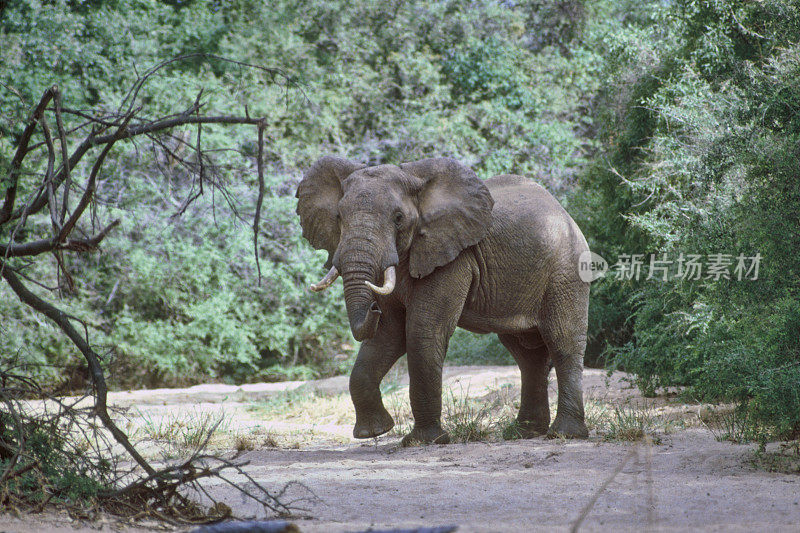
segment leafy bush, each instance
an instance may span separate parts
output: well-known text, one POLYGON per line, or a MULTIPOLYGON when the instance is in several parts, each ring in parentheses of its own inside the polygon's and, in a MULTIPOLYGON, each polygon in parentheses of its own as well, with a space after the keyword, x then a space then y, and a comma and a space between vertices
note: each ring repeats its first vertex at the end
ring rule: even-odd
POLYGON ((650 17, 635 19, 635 25, 619 28, 611 40, 628 53, 611 56, 606 67, 620 80, 604 94, 600 116, 602 149, 597 161, 582 177, 582 191, 574 198, 594 250, 611 260, 620 253, 722 253, 762 257, 758 280, 706 279, 696 281, 623 283, 606 280, 593 287, 591 340, 595 350, 604 345, 613 365, 634 372, 644 392, 653 394, 657 388, 685 384, 698 399, 736 401, 759 438, 796 436, 800 428, 800 348, 796 333, 800 287, 800 269, 792 252, 800 247, 799 223, 800 183, 797 179, 800 96, 800 12, 794 3, 779 0, 755 3, 684 0, 653 9, 650 17))
POLYGON ((1 503, 21 502, 43 505, 48 502, 77 504, 89 508, 101 490, 107 489, 111 483, 111 464, 102 460, 95 463, 75 461, 77 451, 66 442, 64 432, 58 428, 49 428, 32 421, 22 421, 6 412, 0 412, 0 471, 5 472, 14 459, 11 451, 22 445, 25 452, 13 468, 13 474, 2 484, 3 492, 0 496, 1 503), (20 435, 25 435, 24 445, 19 439, 20 435))
MULTIPOLYGON (((322 295, 306 293, 305 286, 321 276, 324 259, 301 239, 292 196, 302 170, 323 153, 337 153, 372 164, 446 154, 467 161, 484 177, 504 172, 529 173, 562 196, 587 158, 592 143, 583 135, 589 126, 582 114, 596 88, 600 54, 575 42, 595 11, 577 2, 501 4, 484 0, 466 6, 459 2, 267 2, 251 0, 169 2, 122 0, 114 3, 24 0, 6 5, 0 23, 0 80, 0 175, 4 176, 29 105, 56 82, 66 95, 65 105, 78 109, 114 109, 126 102, 128 86, 148 68, 179 54, 204 53, 282 69, 290 80, 282 87, 271 74, 200 56, 170 63, 140 89, 138 100, 156 113, 186 108, 203 88, 202 102, 208 109, 266 115, 268 191, 259 251, 263 280, 257 285, 249 229, 237 222, 236 212, 251 212, 256 190, 253 140, 240 131, 207 125, 202 132, 207 155, 229 170, 216 177, 235 193, 228 198, 203 197, 182 216, 168 218, 193 191, 169 152, 194 139, 195 131, 180 131, 131 148, 116 147, 109 155, 108 175, 101 176, 96 211, 126 222, 104 242, 103 254, 68 265, 76 282, 76 291, 61 294, 60 306, 87 322, 93 341, 105 347, 115 386, 191 383, 207 379, 246 380, 312 376, 340 371, 352 349, 339 285, 322 295)), ((54 329, 31 315, 0 285, 0 312, 4 318, 0 349, 8 353, 20 352, 42 377, 63 382, 64 368, 81 367, 81 360, 54 329)), ((453 346, 480 361, 485 350, 501 352, 497 341, 456 336, 453 346)), ((31 194, 39 184, 23 174, 23 194, 31 194)), ((77 167, 74 179, 84 179, 89 169, 77 167)), ((49 220, 41 215, 35 222, 45 229, 49 220)))
MULTIPOLYGON (((592 285, 587 364, 606 363, 633 372, 646 394, 671 385, 683 385, 699 399, 735 401, 759 438, 796 435, 800 424, 799 266, 792 251, 800 249, 797 166, 800 142, 800 11, 788 0, 601 1, 446 2, 306 2, 121 0, 115 3, 24 0, 5 6, 0 24, 0 175, 5 176, 26 109, 53 82, 62 86, 75 108, 115 108, 125 101, 124 89, 147 67, 182 53, 201 52, 284 69, 291 83, 280 87, 269 73, 201 57, 172 63, 142 88, 139 98, 158 113, 188 106, 202 87, 204 104, 222 112, 247 106, 251 113, 268 115, 268 192, 259 250, 263 281, 259 286, 251 249, 252 235, 235 214, 250 211, 255 201, 254 142, 243 133, 210 126, 202 130, 211 157, 229 169, 214 178, 228 184, 230 198, 204 197, 181 217, 167 218, 193 190, 160 144, 175 149, 195 133, 188 131, 108 155, 116 170, 101 178, 96 210, 128 221, 105 241, 105 254, 68 264, 76 282, 75 291, 62 294, 62 306, 88 324, 94 341, 106 346, 107 364, 116 365, 116 385, 188 383, 210 378, 240 381, 333 373, 346 363, 353 349, 338 285, 322 295, 307 294, 303 287, 320 277, 325 258, 301 240, 292 194, 302 169, 326 152, 374 164, 446 154, 471 164, 482 177, 508 172, 530 175, 554 191, 582 226, 593 250, 611 261, 622 253, 724 253, 762 256, 759 280, 707 280, 668 283, 603 280, 592 285)), ((42 376, 58 382, 81 361, 56 331, 27 312, 0 284, 1 350, 26 358, 42 376)), ((496 338, 458 331, 450 343, 450 363, 513 362, 496 338)), ((22 177, 22 194, 32 194, 37 185, 27 172, 22 177)), ((77 168, 76 179, 84 178, 89 169, 77 168)), ((31 223, 47 228, 44 215, 31 223)))

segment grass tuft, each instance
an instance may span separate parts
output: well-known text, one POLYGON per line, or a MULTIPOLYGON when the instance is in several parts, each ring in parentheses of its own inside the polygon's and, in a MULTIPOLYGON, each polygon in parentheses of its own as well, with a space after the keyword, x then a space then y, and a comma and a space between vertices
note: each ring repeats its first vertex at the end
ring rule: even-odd
POLYGON ((454 442, 471 442, 488 440, 492 433, 490 420, 493 405, 485 403, 478 399, 470 398, 468 390, 461 389, 457 395, 452 388, 445 395, 445 421, 444 426, 454 442))
POLYGON ((715 430, 710 428, 717 441, 728 441, 736 443, 748 443, 759 438, 764 432, 759 424, 754 420, 750 412, 742 409, 734 408, 727 412, 720 413, 718 419, 720 424, 715 430))
POLYGON ((653 438, 658 426, 658 420, 652 409, 645 404, 640 405, 626 405, 613 407, 606 419, 603 438, 608 441, 627 441, 634 442, 643 440, 649 436, 658 444, 659 440, 653 438))
POLYGON ((522 427, 516 418, 512 417, 506 417, 500 420, 499 420, 497 425, 500 436, 504 441, 513 440, 518 440, 524 438, 524 433, 522 427))
POLYGON ((169 456, 180 455, 186 452, 195 450, 213 436, 227 431, 231 421, 222 413, 215 413, 196 411, 186 412, 171 412, 163 417, 156 417, 144 413, 140 414, 143 424, 136 431, 135 435, 144 440, 149 440, 166 446, 166 451, 169 456))
POLYGON ((608 403, 592 398, 590 398, 584 401, 585 421, 586 425, 589 430, 602 429, 606 424, 611 415, 608 403))
POLYGON ((234 446, 237 452, 250 451, 257 449, 257 442, 255 438, 252 434, 237 434, 234 438, 234 446))
POLYGON ((771 449, 767 450, 765 445, 756 450, 753 460, 753 465, 758 468, 771 472, 800 474, 800 440, 795 440, 781 443, 771 449))

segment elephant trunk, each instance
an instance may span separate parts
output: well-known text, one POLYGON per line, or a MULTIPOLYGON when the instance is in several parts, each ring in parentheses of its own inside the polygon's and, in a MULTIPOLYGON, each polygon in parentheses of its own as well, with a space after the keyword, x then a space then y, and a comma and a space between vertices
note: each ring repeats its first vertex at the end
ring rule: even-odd
POLYGON ((356 341, 362 341, 373 337, 377 329, 381 312, 367 283, 374 279, 375 265, 369 261, 357 261, 344 259, 342 263, 342 271, 345 301, 352 333, 356 341))

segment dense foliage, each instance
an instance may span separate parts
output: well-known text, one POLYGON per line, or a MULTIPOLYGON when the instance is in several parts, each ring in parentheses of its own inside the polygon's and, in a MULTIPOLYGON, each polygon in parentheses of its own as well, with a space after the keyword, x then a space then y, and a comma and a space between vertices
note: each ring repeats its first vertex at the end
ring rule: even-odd
MULTIPOLYGON (((232 213, 251 210, 255 202, 254 141, 239 130, 204 128, 205 139, 226 151, 231 199, 204 197, 180 217, 167 217, 188 193, 185 177, 155 145, 115 151, 96 209, 124 213, 127 222, 104 243, 105 253, 71 264, 77 289, 63 296, 64 305, 91 325, 94 340, 108 346, 121 384, 193 382, 211 377, 239 380, 332 372, 352 350, 339 287, 315 296, 303 288, 321 275, 324 258, 302 241, 294 212, 294 188, 304 168, 325 152, 374 164, 445 154, 471 164, 483 178, 505 171, 526 174, 548 186, 577 218, 594 250, 612 263, 623 254, 761 255, 759 279, 617 280, 611 275, 593 285, 588 361, 600 360, 635 373, 641 388, 650 393, 669 385, 684 385, 699 399, 736 401, 761 436, 796 434, 800 420, 800 268, 794 258, 800 246, 800 182, 797 164, 800 148, 800 10, 791 0, 550 1, 290 1, 20 0, 4 7, 0 28, 0 176, 4 171, 27 109, 49 84, 58 83, 74 108, 115 108, 132 81, 147 67, 180 54, 200 52, 282 69, 292 82, 283 84, 263 72, 220 62, 208 57, 174 62, 144 86, 141 101, 161 113, 192 101, 200 87, 209 108, 267 114, 269 189, 260 253, 265 282, 257 286, 249 232, 232 213)), ((78 360, 62 337, 24 309, 0 285, 1 352, 52 365, 53 378, 78 360)), ((459 332, 450 348, 455 360, 497 359, 499 344, 459 332)))
MULTIPOLYGON (((0 165, 7 165, 28 108, 51 83, 60 85, 73 109, 114 109, 125 97, 132 80, 150 66, 180 54, 200 52, 282 69, 291 80, 285 85, 259 71, 219 62, 210 57, 175 62, 148 81, 139 98, 154 114, 189 104, 201 87, 207 108, 268 115, 269 190, 260 251, 264 281, 257 286, 249 232, 231 212, 253 210, 256 193, 252 138, 231 129, 203 128, 204 143, 240 151, 226 155, 232 170, 223 178, 234 193, 227 199, 203 197, 180 217, 168 217, 190 192, 183 171, 171 165, 167 152, 195 134, 189 129, 163 141, 165 145, 114 151, 116 170, 102 177, 97 210, 123 218, 123 226, 104 242, 105 254, 70 261, 76 288, 61 303, 91 326, 93 339, 108 349, 117 385, 193 382, 215 377, 237 380, 305 376, 334 371, 353 350, 338 285, 323 295, 309 294, 304 287, 321 275, 324 259, 302 241, 294 211, 294 189, 303 169, 324 153, 336 153, 369 163, 410 160, 431 155, 449 155, 471 163, 482 176, 511 171, 539 176, 563 195, 586 160, 590 143, 581 133, 588 121, 582 113, 595 89, 592 74, 599 57, 591 54, 572 54, 564 43, 581 30, 583 11, 579 3, 528 2, 512 8, 489 1, 467 4, 460 2, 237 2, 128 0, 43 2, 28 0, 7 5, 1 18, 0 165)), ((61 335, 27 311, 2 287, 3 334, 0 349, 29 361, 53 365, 44 372, 57 380, 80 360, 61 335)), ((454 343, 455 358, 487 343, 462 334, 454 343)), ((499 352, 497 340, 489 342, 489 353, 499 352)))
POLYGON ((704 272, 699 280, 645 281, 604 281, 594 287, 592 334, 596 343, 606 342, 611 364, 635 373, 642 390, 651 393, 662 386, 686 385, 699 400, 735 400, 752 433, 761 437, 798 435, 800 431, 800 344, 797 333, 800 322, 800 266, 795 259, 800 246, 800 114, 800 7, 793 1, 708 1, 682 0, 656 6, 609 38, 607 76, 615 81, 601 92, 597 109, 602 149, 581 180, 582 221, 594 250, 613 262, 620 253, 666 254, 674 259, 682 254, 730 254, 730 280, 704 272), (734 272, 738 256, 761 256, 759 273, 740 279, 734 272))

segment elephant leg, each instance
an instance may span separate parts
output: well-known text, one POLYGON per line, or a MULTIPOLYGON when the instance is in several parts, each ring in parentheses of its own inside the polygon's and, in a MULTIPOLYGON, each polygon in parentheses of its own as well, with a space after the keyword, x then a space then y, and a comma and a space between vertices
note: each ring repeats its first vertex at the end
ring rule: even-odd
POLYGON ((405 352, 405 330, 404 317, 401 309, 392 309, 387 305, 378 330, 374 338, 362 342, 350 376, 349 387, 356 414, 356 422, 353 432, 354 438, 367 438, 376 437, 389 431, 394 425, 393 419, 383 404, 379 386, 383 378, 395 363, 405 352))
POLYGON ((549 353, 540 333, 525 334, 524 340, 517 335, 499 334, 498 338, 514 357, 521 371, 521 393, 520 408, 517 419, 523 433, 523 437, 528 438, 544 435, 548 430, 550 423, 550 413, 548 395, 549 353))
POLYGON ((407 446, 416 443, 433 443, 444 444, 449 443, 450 438, 441 425, 442 401, 442 367, 452 329, 449 334, 443 332, 418 334, 410 334, 408 340, 408 367, 410 382, 409 395, 414 424, 412 431, 402 439, 402 445, 407 446))
POLYGON ((411 408, 414 419, 414 426, 411 432, 403 438, 402 445, 407 446, 417 442, 443 444, 450 443, 450 436, 441 426, 442 400, 442 368, 448 345, 464 306, 471 279, 465 272, 461 274, 449 272, 455 268, 449 264, 438 273, 447 282, 437 282, 435 275, 424 278, 416 288, 416 294, 421 295, 407 309, 406 340, 410 383, 409 392, 411 408))
POLYGON ((588 430, 585 424, 582 385, 583 359, 586 343, 586 336, 588 316, 588 287, 583 284, 570 291, 566 290, 555 291, 556 297, 545 297, 544 317, 540 329, 556 370, 558 390, 558 396, 556 417, 548 432, 548 437, 563 436, 570 438, 588 438, 588 430))

